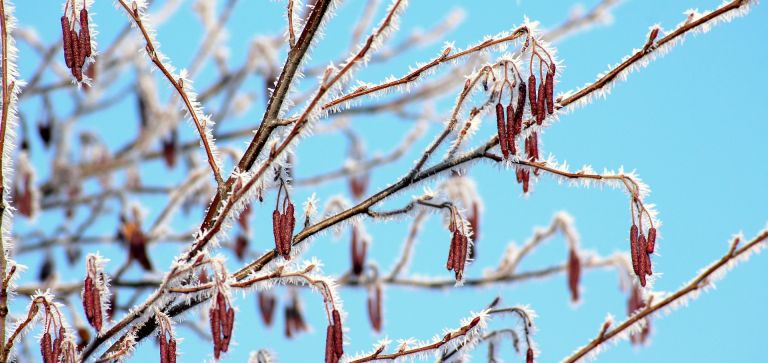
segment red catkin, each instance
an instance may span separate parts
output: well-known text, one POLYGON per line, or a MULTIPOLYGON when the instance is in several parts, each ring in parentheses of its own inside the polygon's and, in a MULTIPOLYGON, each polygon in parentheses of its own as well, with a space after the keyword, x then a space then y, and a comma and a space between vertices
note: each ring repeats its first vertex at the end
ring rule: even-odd
POLYGON ((47 363, 49 362, 53 363, 51 339, 50 333, 46 331, 43 335, 41 342, 41 353, 43 360, 43 362, 47 363))
POLYGON ((334 347, 334 337, 335 335, 333 325, 329 324, 327 328, 326 335, 325 363, 335 363, 339 361, 338 357, 335 352, 334 347))
POLYGON ((546 97, 545 84, 539 84, 537 99, 538 104, 537 105, 536 121, 537 125, 542 125, 544 119, 546 115, 546 97))
POLYGON ((382 327, 382 296, 381 286, 377 283, 369 295, 367 303, 369 319, 372 327, 376 332, 380 332, 382 327))
POLYGON ((575 249, 571 248, 569 252, 567 267, 568 287, 571 294, 571 300, 576 303, 579 299, 579 286, 581 271, 581 263, 578 255, 575 249))
POLYGON ((498 139, 501 150, 504 158, 506 159, 509 157, 509 153, 507 133, 504 122, 504 109, 501 103, 497 103, 495 108, 496 112, 497 127, 498 139))
POLYGON ((534 361, 534 353, 532 348, 530 347, 528 347, 526 354, 526 363, 533 363, 534 361))
POLYGON ((234 246, 234 252, 240 261, 244 261, 243 260, 248 249, 249 241, 247 237, 243 234, 239 234, 236 238, 234 246))
POLYGON ((80 44, 80 40, 79 36, 76 31, 72 29, 70 32, 70 38, 72 43, 73 65, 73 70, 77 68, 77 69, 81 69, 84 62, 84 58, 81 53, 81 49, 79 45, 80 44))
POLYGON ((526 88, 525 84, 521 81, 518 87, 518 95, 516 108, 514 118, 514 128, 513 132, 515 136, 521 133, 522 129, 522 122, 525 105, 526 93, 526 88))
POLYGON ((515 123, 514 116, 515 114, 513 106, 510 103, 506 108, 506 122, 507 146, 511 155, 516 155, 515 135, 516 137, 515 128, 515 123))
POLYGON ((337 356, 340 357, 344 354, 343 349, 343 340, 342 323, 339 311, 335 308, 332 312, 334 335, 334 350, 337 356))
POLYGON ((216 307, 212 307, 209 311, 209 316, 210 320, 212 337, 214 345, 214 358, 219 359, 221 351, 221 319, 219 315, 219 311, 216 307))
POLYGON ((549 71, 546 73, 545 87, 546 105, 547 109, 547 113, 551 115, 554 111, 554 100, 553 96, 554 80, 554 76, 553 72, 549 71))
POLYGON ((649 256, 645 252, 647 242, 645 237, 642 233, 639 237, 637 244, 638 264, 638 276, 641 282, 641 286, 646 287, 646 267, 649 262, 649 256))
POLYGON ((523 191, 524 193, 528 193, 529 189, 530 173, 530 171, 528 170, 524 170, 523 173, 523 191))
POLYGON ((275 296, 268 292, 262 291, 258 293, 258 304, 261 317, 266 326, 271 326, 272 321, 273 319, 276 302, 275 296))
POLYGON ((92 53, 90 31, 89 26, 88 13, 87 9, 83 8, 80 12, 80 45, 81 53, 83 58, 90 57, 92 53))
POLYGON ((61 17, 61 21, 63 41, 63 49, 66 66, 69 68, 72 68, 74 61, 72 46, 72 42, 70 30, 71 26, 68 17, 65 15, 61 17))
POLYGON ((295 225, 294 207, 293 203, 289 202, 285 214, 285 226, 283 239, 284 247, 284 258, 289 260, 292 244, 293 232, 295 225))
POLYGON ((636 275, 640 275, 639 262, 638 234, 639 232, 637 225, 633 224, 630 229, 630 241, 631 255, 633 270, 636 275))
POLYGON ((656 228, 652 227, 653 228, 650 228, 648 232, 648 236, 646 252, 649 254, 653 254, 655 249, 656 238, 656 234, 657 234, 656 228))
POLYGON ((272 218, 273 220, 273 232, 275 243, 275 248, 278 254, 281 255, 284 253, 283 250, 282 238, 281 219, 282 216, 278 210, 274 210, 272 218))
POLYGON ((365 259, 367 251, 367 244, 364 240, 360 240, 357 228, 352 228, 351 233, 351 253, 352 271, 354 275, 358 276, 362 274, 364 267, 365 263, 365 259))
POLYGON ((458 242, 458 236, 455 230, 452 235, 451 243, 450 244, 448 257, 446 265, 447 270, 453 270, 455 266, 454 259, 455 259, 454 254, 455 256, 456 246, 458 242))
POLYGON ((534 75, 530 75, 528 81, 529 100, 530 104, 530 112, 533 117, 537 117, 538 113, 538 104, 536 90, 537 90, 536 85, 536 79, 534 75))
POLYGON ((159 336, 160 356, 160 362, 163 363, 168 363, 168 343, 165 337, 165 333, 161 333, 161 336, 159 336))

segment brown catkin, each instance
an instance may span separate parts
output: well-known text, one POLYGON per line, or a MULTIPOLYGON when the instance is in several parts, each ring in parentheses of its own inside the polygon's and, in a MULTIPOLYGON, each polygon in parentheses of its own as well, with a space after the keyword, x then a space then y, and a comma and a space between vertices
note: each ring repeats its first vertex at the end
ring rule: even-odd
POLYGON ((287 260, 290 256, 292 246, 293 232, 295 225, 295 208, 293 203, 289 202, 287 207, 286 216, 287 220, 286 222, 285 239, 284 244, 285 242, 285 256, 287 260))
POLYGON ((640 279, 641 284, 644 288, 646 285, 646 268, 648 263, 649 257, 645 252, 647 242, 646 237, 642 234, 640 234, 637 244, 638 264, 638 276, 640 279))
POLYGON ((630 242, 631 254, 633 269, 636 275, 640 275, 639 260, 638 235, 639 231, 637 225, 633 224, 630 229, 630 242))
POLYGON ((84 57, 81 53, 81 49, 79 45, 80 39, 77 32, 74 30, 70 30, 70 36, 72 44, 73 53, 73 69, 78 68, 82 68, 84 61, 84 57))
POLYGON ((84 282, 83 297, 83 304, 86 317, 90 324, 91 320, 92 322, 93 316, 93 308, 91 296, 92 296, 93 284, 91 276, 87 276, 84 282))
POLYGON ((327 328, 326 335, 325 363, 335 363, 339 360, 335 353, 334 346, 334 330, 333 325, 329 324, 327 328))
POLYGON ((274 210, 272 218, 273 220, 273 232, 275 243, 275 248, 278 254, 282 255, 283 253, 282 237, 281 220, 281 215, 278 210, 274 210))
POLYGON ((553 95, 554 81, 554 77, 553 73, 548 71, 546 75, 545 87, 546 97, 546 101, 547 113, 551 115, 554 111, 554 100, 553 95))
POLYGON ((80 44, 81 52, 83 57, 90 57, 92 53, 90 31, 89 26, 88 13, 87 9, 83 8, 80 12, 80 44))
POLYGON ((514 116, 514 128, 513 132, 515 136, 521 133, 522 129, 522 121, 524 112, 526 96, 526 88, 525 84, 521 81, 518 87, 518 95, 516 108, 514 116))
POLYGON ((575 249, 571 248, 569 252, 567 267, 568 286, 571 294, 571 299, 574 303, 579 300, 579 285, 581 273, 581 263, 578 255, 575 249))
POLYGON ((168 363, 168 345, 167 340, 165 336, 165 333, 161 333, 161 336, 159 337, 160 355, 160 362, 163 363, 168 363))
POLYGON ((221 325, 219 311, 216 307, 212 307, 209 311, 209 315, 211 328, 212 337, 214 345, 214 356, 217 360, 220 356, 221 348, 221 325))
POLYGON ((66 66, 71 69, 73 65, 73 54, 71 38, 70 29, 71 26, 68 18, 66 15, 61 17, 61 21, 63 42, 63 49, 65 60, 66 66))
POLYGON ((546 103, 545 105, 546 97, 545 84, 540 84, 538 88, 537 102, 537 106, 536 121, 537 125, 542 125, 544 119, 546 115, 546 103))
POLYGON ((508 141, 507 136, 507 130, 505 129, 504 116, 504 109, 500 102, 495 105, 498 139, 499 143, 504 159, 507 159, 509 156, 508 141))
POLYGON ((537 90, 536 85, 536 80, 535 75, 531 74, 528 81, 528 86, 530 106, 530 112, 533 117, 537 117, 538 113, 537 108, 538 104, 536 90, 537 90))
POLYGON ((514 116, 515 112, 513 106, 510 104, 506 106, 506 122, 507 120, 506 129, 507 137, 508 141, 507 142, 507 146, 511 155, 516 155, 515 134, 515 127, 514 116))
POLYGON ((655 249, 656 235, 657 233, 656 228, 653 227, 649 229, 648 234, 647 248, 646 251, 649 254, 653 254, 655 249))
POLYGON ((343 349, 342 321, 341 320, 339 311, 335 308, 332 313, 334 332, 334 350, 337 356, 340 357, 344 354, 343 349))
POLYGON ((102 314, 101 302, 101 298, 100 289, 96 288, 92 290, 93 298, 93 310, 94 314, 93 325, 97 332, 101 331, 103 319, 102 314))
POLYGON ((528 193, 529 189, 530 174, 529 170, 524 170, 523 173, 523 191, 524 193, 528 193))
POLYGON ((530 347, 528 347, 526 354, 526 363, 533 363, 534 361, 534 353, 532 348, 530 347))
POLYGON ((169 363, 176 363, 176 341, 175 339, 172 335, 169 340, 167 355, 169 363))

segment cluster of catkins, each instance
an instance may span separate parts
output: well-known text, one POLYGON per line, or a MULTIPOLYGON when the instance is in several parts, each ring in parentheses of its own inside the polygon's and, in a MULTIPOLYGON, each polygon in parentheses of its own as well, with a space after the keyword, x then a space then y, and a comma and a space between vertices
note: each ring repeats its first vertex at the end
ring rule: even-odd
POLYGON ((83 1, 83 7, 79 13, 79 19, 75 10, 75 2, 72 3, 72 9, 71 18, 66 14, 69 2, 65 8, 65 13, 61 18, 61 23, 63 38, 63 48, 66 65, 79 83, 83 80, 83 68, 86 59, 92 55, 90 30, 89 28, 88 11, 86 7, 86 1, 83 1), (77 23, 79 23, 79 35, 75 28, 77 23))
MULTIPOLYGON (((530 114, 538 126, 542 125, 546 116, 554 114, 554 81, 556 73, 556 65, 547 52, 539 46, 539 50, 547 54, 548 61, 537 52, 537 44, 534 40, 531 58, 531 71, 526 85, 516 67, 512 67, 516 78, 513 84, 506 79, 502 85, 502 91, 499 95, 499 100, 495 106, 498 138, 500 146, 504 159, 517 155, 517 136, 521 134, 525 125, 523 121, 527 96, 530 114), (505 84, 509 84, 510 99, 509 103, 505 108, 501 103, 501 94, 505 84), (540 74, 543 74, 544 81, 539 83, 537 88, 537 80, 532 67, 535 58, 537 58, 540 66, 540 74), (513 107, 513 99, 517 99, 513 107), (517 84, 516 91, 514 84, 517 84), (542 73, 545 68, 546 73, 542 73)), ((538 136, 537 132, 533 131, 524 139, 524 151, 528 160, 535 162, 539 159, 538 136)), ((517 182, 523 184, 523 190, 526 194, 529 188, 530 170, 523 168, 518 168, 516 174, 517 182)))
POLYGON ((293 232, 295 225, 295 209, 294 205, 291 201, 286 187, 281 184, 278 194, 276 206, 273 212, 273 228, 276 250, 278 254, 283 256, 286 260, 290 258, 291 247, 292 247, 293 232), (283 201, 283 206, 282 211, 279 210, 280 194, 284 187, 286 191, 283 201))
POLYGON ((637 225, 633 224, 630 229, 630 243, 632 264, 634 273, 638 278, 641 284, 644 288, 646 285, 646 276, 652 276, 652 265, 650 256, 654 252, 656 240, 656 229, 653 227, 649 228, 647 239, 644 233, 640 232, 637 225))
POLYGON ((41 341, 41 352, 44 363, 52 363, 59 362, 64 356, 64 352, 62 349, 62 345, 65 333, 66 333, 63 326, 59 328, 55 338, 53 341, 52 339, 50 331, 46 330, 43 335, 41 341))
POLYGON ((332 314, 332 323, 329 324, 327 328, 325 359, 325 363, 335 363, 339 362, 342 355, 344 354, 343 349, 343 341, 342 324, 340 314, 337 309, 333 309, 332 314))
POLYGON ((457 212, 452 209, 451 216, 451 220, 449 224, 449 229, 452 233, 452 237, 450 245, 446 268, 455 272, 455 277, 457 281, 462 280, 467 257, 469 242, 468 234, 465 230, 463 221, 457 212))
POLYGON ((214 345, 214 357, 218 360, 222 352, 227 352, 230 344, 235 318, 234 311, 229 301, 220 289, 216 295, 214 302, 209 311, 209 315, 211 327, 211 331, 214 345))

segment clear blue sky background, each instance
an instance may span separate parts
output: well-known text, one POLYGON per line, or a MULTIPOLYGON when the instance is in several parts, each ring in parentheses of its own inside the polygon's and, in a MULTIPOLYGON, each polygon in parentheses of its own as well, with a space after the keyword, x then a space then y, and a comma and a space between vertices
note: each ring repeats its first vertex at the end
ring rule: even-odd
MULTIPOLYGON (((768 222, 767 122, 761 108, 765 101, 768 17, 765 6, 756 6, 748 16, 716 27, 710 33, 688 37, 684 44, 616 86, 611 95, 565 116, 542 136, 544 150, 573 165, 591 164, 596 170, 624 168, 637 171, 653 190, 647 202, 656 203, 664 224, 655 270, 662 274, 655 285, 658 290, 673 291, 725 251, 730 235, 742 231, 750 238, 768 222)), ((620 291, 614 270, 585 272, 582 304, 570 305, 564 276, 522 284, 438 291, 391 288, 386 289, 385 328, 388 337, 427 339, 455 325, 472 310, 477 311, 499 294, 506 304, 529 304, 539 315, 534 339, 541 350, 539 362, 558 361, 593 337, 608 312, 620 319, 625 316, 625 294, 620 291)), ((650 346, 635 349, 625 340, 598 356, 601 362, 672 362, 703 361, 766 362, 765 339, 768 264, 765 255, 759 255, 728 274, 713 291, 667 317, 654 320, 650 346)), ((472 169, 486 203, 479 259, 468 269, 471 276, 482 274, 482 266, 494 265, 510 240, 524 241, 536 226, 546 225, 556 211, 565 210, 574 216, 583 247, 605 255, 628 248, 626 233, 630 223, 624 194, 617 190, 567 187, 544 175, 529 198, 523 197, 512 173, 482 164, 472 169)), ((719 1, 652 1, 627 1, 614 10, 614 22, 565 39, 556 46, 566 66, 558 89, 562 91, 580 86, 642 44, 649 25, 656 23, 672 29, 687 8, 712 9, 719 1)), ((413 1, 402 19, 401 29, 429 28, 457 6, 466 9, 466 21, 446 37, 460 47, 519 24, 525 16, 541 21, 544 27, 554 27, 565 19, 575 1, 432 1, 413 1)), ((276 352, 280 362, 322 362, 325 324, 319 297, 304 293, 304 303, 313 331, 290 341, 283 338, 282 300, 273 327, 267 330, 258 318, 253 296, 240 297, 234 345, 224 361, 243 362, 251 351, 266 347, 276 352)), ((254 34, 284 32, 284 2, 241 0, 230 24, 231 66, 239 66, 254 34)), ((177 67, 188 65, 200 40, 200 25, 189 10, 193 1, 183 1, 183 10, 158 30, 162 48, 177 67)), ((344 161, 347 141, 341 136, 318 135, 310 138, 298 148, 297 176, 309 176, 344 161)), ((110 111, 80 120, 78 129, 95 129, 116 149, 136 133, 135 102, 131 96, 110 111)), ((411 272, 448 277, 442 266, 449 236, 433 216, 419 239, 411 272)), ((368 138, 367 150, 383 153, 398 144, 411 123, 388 116, 352 118, 353 126, 368 138)), ((374 334, 367 323, 364 291, 342 289, 348 317, 347 352, 367 350, 383 336, 374 334)), ((60 1, 18 0, 17 17, 22 25, 33 26, 47 43, 58 38, 60 1)), ((348 48, 349 28, 365 2, 357 0, 343 5, 313 57, 316 62, 326 62, 348 48)), ((408 229, 408 223, 366 224, 375 241, 371 253, 383 268, 390 268, 408 229)), ((348 269, 348 241, 346 235, 338 242, 326 235, 313 241, 306 255, 322 258, 331 274, 348 269)), ((431 58, 441 47, 440 42, 359 74, 363 81, 377 82, 390 74, 402 75, 413 63, 431 58)), ((93 10, 101 44, 110 41, 129 19, 108 1, 97 0, 93 10)), ((263 250, 272 244, 269 217, 274 196, 270 195, 252 216, 254 249, 263 250)), ((564 259, 567 253, 560 236, 530 257, 523 268, 543 267, 564 259)), ((196 362, 211 358, 211 348, 185 329, 181 361, 196 362)), ((413 155, 373 173, 373 189, 384 187, 410 166, 413 155)), ((144 183, 155 185, 183 177, 181 167, 168 174, 158 161, 145 170, 144 183)), ((315 191, 323 202, 339 191, 347 193, 344 181, 295 191, 300 202, 315 191)), ((37 68, 38 57, 22 45, 19 64, 25 79, 37 68)), ((259 103, 254 110, 223 128, 227 129, 257 124, 264 106, 259 103)), ((47 179, 46 153, 34 137, 33 154, 42 180, 47 179)), ((180 246, 153 249, 155 264, 163 269, 180 246)), ((135 361, 156 361, 157 352, 153 342, 140 345, 135 361)), ((21 281, 33 281, 42 256, 21 256, 19 260, 32 268, 21 281)), ((104 217, 87 234, 114 234, 115 220, 104 217)), ((83 264, 72 267, 59 263, 63 281, 81 279, 83 264)), ((124 259, 124 250, 110 246, 92 247, 113 258, 112 270, 124 259)), ((164 204, 165 198, 144 198, 151 220, 164 204)), ((196 214, 173 221, 175 230, 185 230, 199 222, 196 214)), ((40 100, 29 100, 22 106, 29 120, 36 120, 40 100)), ((62 93, 53 100, 61 115, 70 108, 68 95, 62 93)), ((263 93, 262 81, 250 78, 243 89, 263 93)), ((502 350, 505 361, 521 361, 506 344, 502 350)), ((58 215, 37 220, 36 226, 60 223, 58 215)), ((475 140, 480 141, 493 131, 489 121, 475 140)), ((17 231, 29 230, 29 222, 17 219, 17 231)), ((184 125, 183 140, 193 139, 192 128, 184 125)), ((203 86, 212 80, 204 74, 194 81, 203 86)), ((129 85, 134 75, 127 71, 121 83, 129 85)), ((217 99, 207 106, 210 113, 219 108, 217 99)), ((513 325, 515 321, 506 319, 494 326, 513 325)), ((482 362, 484 348, 472 355, 482 362)), ((430 139, 429 135, 417 145, 416 152, 430 139)), ((596 1, 583 2, 589 9, 596 1)), ((283 301, 284 288, 277 291, 283 301)))

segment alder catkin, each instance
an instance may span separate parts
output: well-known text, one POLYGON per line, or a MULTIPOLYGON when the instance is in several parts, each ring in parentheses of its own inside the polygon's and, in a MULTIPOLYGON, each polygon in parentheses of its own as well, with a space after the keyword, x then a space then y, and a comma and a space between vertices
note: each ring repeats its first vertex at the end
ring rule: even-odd
POLYGON ((507 159, 509 156, 508 142, 507 135, 507 130, 505 129, 504 118, 504 109, 500 102, 497 103, 495 108, 496 112, 497 130, 499 143, 504 159, 507 159))
POLYGON ((515 112, 511 103, 506 106, 506 123, 507 145, 510 155, 516 155, 515 134, 515 123, 514 118, 515 112))
POLYGON ((88 13, 87 9, 83 8, 80 12, 80 44, 79 44, 83 58, 90 57, 92 53, 90 31, 89 26, 88 13))
POLYGON ((646 251, 649 254, 653 254, 655 249, 656 235, 657 233, 656 228, 653 227, 649 229, 648 234, 647 248, 646 251))
POLYGON ((546 75, 545 87, 546 97, 546 101, 547 113, 551 115, 554 111, 554 100, 553 95, 554 79, 554 75, 552 72, 548 71, 546 75))
POLYGON ((62 34, 63 40, 63 49, 65 60, 66 66, 71 69, 73 65, 73 56, 72 43, 70 29, 71 26, 68 17, 65 15, 61 17, 62 34))
POLYGON ((334 332, 334 350, 337 356, 340 357, 343 355, 343 342, 342 327, 342 323, 338 309, 333 309, 332 313, 334 332))
POLYGON ((537 90, 536 85, 536 80, 535 75, 531 74, 528 81, 528 86, 530 106, 530 110, 532 117, 537 117, 538 113, 538 104, 536 90, 537 90))
POLYGON ((540 84, 538 88, 537 102, 537 106, 536 121, 537 125, 542 125, 544 119, 546 115, 546 103, 545 105, 546 97, 545 84, 540 84))

